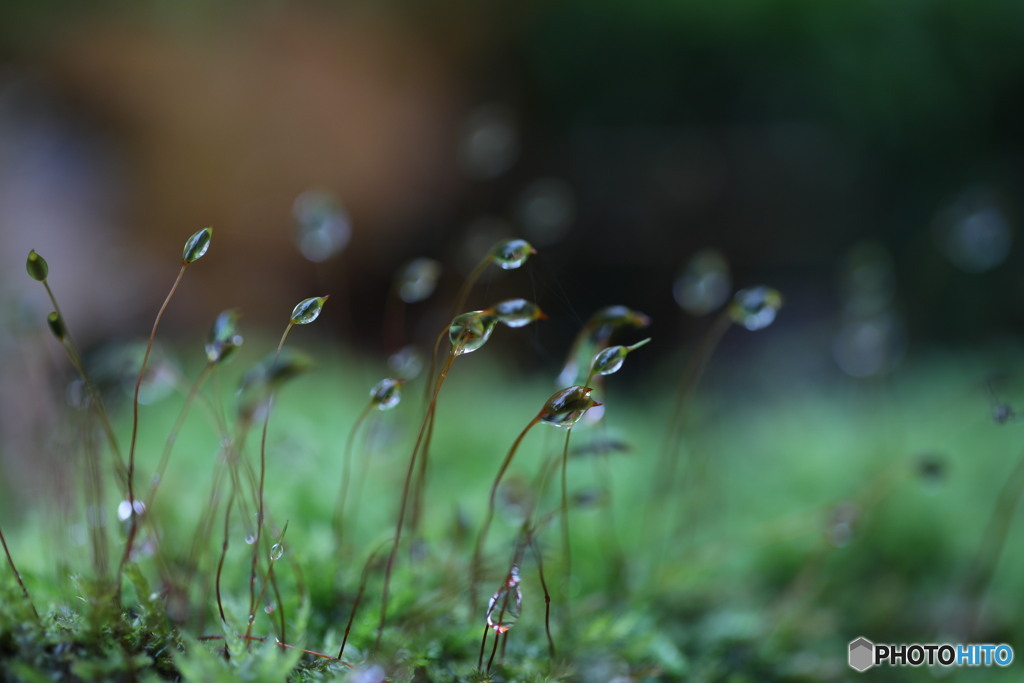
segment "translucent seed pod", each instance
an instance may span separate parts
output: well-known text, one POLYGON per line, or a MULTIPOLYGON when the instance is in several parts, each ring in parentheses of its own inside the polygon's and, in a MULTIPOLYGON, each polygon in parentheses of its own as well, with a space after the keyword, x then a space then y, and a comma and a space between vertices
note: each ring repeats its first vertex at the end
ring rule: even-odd
POLYGON ((30 277, 38 281, 44 281, 48 274, 48 265, 45 259, 34 250, 31 250, 27 258, 26 265, 26 269, 30 277))
POLYGON ((426 299, 432 295, 435 289, 442 270, 441 265, 438 261, 428 258, 416 258, 403 266, 399 271, 395 280, 395 290, 402 301, 408 304, 415 303, 426 299))
POLYGON ((765 286, 757 286, 739 290, 734 296, 729 308, 729 314, 733 321, 749 330, 754 331, 762 329, 772 324, 783 302, 782 295, 773 288, 765 286))
POLYGON ((205 350, 209 363, 218 364, 227 360, 232 356, 242 344, 244 340, 236 331, 236 326, 240 313, 238 309, 229 309, 219 313, 209 331, 205 350))
POLYGON ((47 317, 47 323, 51 331, 58 340, 62 340, 66 337, 67 333, 66 327, 60 315, 56 312, 51 312, 47 317))
POLYGON ((294 307, 290 319, 293 324, 299 325, 308 324, 314 322, 319 316, 325 303, 329 299, 329 295, 324 296, 308 298, 301 301, 294 307))
POLYGON ((608 375, 613 374, 621 368, 627 355, 631 352, 650 342, 652 338, 647 338, 630 346, 617 346, 609 347, 599 352, 595 357, 592 366, 592 373, 599 375, 608 375))
POLYGON ((537 253, 533 246, 524 239, 508 239, 500 242, 492 248, 489 255, 492 261, 502 269, 507 270, 517 269, 525 263, 529 256, 537 253))
POLYGON ((187 239, 183 251, 183 263, 188 264, 193 262, 205 255, 211 243, 213 227, 206 227, 196 232, 187 239))
POLYGON ((395 407, 401 402, 401 390, 402 380, 391 378, 385 378, 378 382, 371 390, 370 395, 372 403, 381 411, 385 411, 395 407))
POLYGON ((498 321, 496 317, 484 311, 473 311, 455 316, 449 328, 449 337, 456 356, 473 352, 483 346, 489 339, 498 321))
POLYGON ((490 598, 486 615, 487 625, 498 634, 504 634, 515 625, 521 614, 522 602, 522 594, 519 586, 520 582, 518 566, 512 566, 509 574, 501 588, 490 598))
POLYGON ((559 391, 552 395, 544 405, 538 417, 544 423, 563 428, 571 428, 591 408, 602 405, 601 403, 593 400, 590 395, 592 388, 575 385, 559 391))
POLYGON ((547 319, 546 315, 536 304, 521 298, 516 298, 503 301, 490 308, 485 312, 493 315, 502 323, 508 327, 513 328, 523 327, 534 321, 547 319))

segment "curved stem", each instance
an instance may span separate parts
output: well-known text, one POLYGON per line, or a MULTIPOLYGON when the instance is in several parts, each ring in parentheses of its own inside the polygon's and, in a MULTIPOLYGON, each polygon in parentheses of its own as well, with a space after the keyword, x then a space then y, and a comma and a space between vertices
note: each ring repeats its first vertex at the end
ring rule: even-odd
POLYGON ((35 606, 18 570, 17 569, 7 545, 1 528, 0 530, 0 543, 3 547, 8 563, 22 591, 24 596, 37 620, 41 621, 39 614, 35 606))
POLYGON ((495 512, 496 496, 501 481, 512 461, 519 446, 530 429, 541 421, 539 415, 528 423, 516 438, 501 465, 492 485, 489 497, 487 513, 482 527, 478 535, 471 564, 470 593, 472 603, 476 605, 481 568, 481 560, 484 542, 495 512))
POLYGON ((133 425, 128 458, 127 481, 129 511, 131 522, 120 565, 118 570, 117 591, 118 602, 120 602, 121 580, 123 569, 130 558, 131 552, 138 529, 138 516, 135 509, 134 484, 135 452, 137 442, 139 415, 139 396, 142 382, 145 374, 159 324, 168 305, 184 275, 188 263, 184 261, 170 290, 164 300, 155 318, 134 390, 133 401, 133 425))
POLYGON ((336 502, 334 514, 335 531, 337 547, 340 553, 343 542, 344 518, 350 475, 352 469, 353 447, 356 435, 363 423, 372 411, 374 405, 371 400, 364 408, 357 418, 349 432, 343 453, 342 472, 339 494, 336 502))

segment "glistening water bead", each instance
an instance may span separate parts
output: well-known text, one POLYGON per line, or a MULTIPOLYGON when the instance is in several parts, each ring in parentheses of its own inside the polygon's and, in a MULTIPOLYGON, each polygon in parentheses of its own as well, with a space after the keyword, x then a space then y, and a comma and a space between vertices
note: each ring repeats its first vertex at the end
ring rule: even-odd
POLYGON ((385 378, 378 382, 371 390, 370 394, 371 400, 375 407, 382 411, 388 410, 397 406, 401 400, 401 388, 402 381, 394 378, 385 378))
POLYGON ((502 269, 507 270, 517 269, 525 263, 529 256, 537 252, 530 243, 522 239, 509 239, 498 243, 492 249, 490 255, 492 261, 502 269))
POLYGON ((542 409, 538 417, 544 423, 563 428, 571 428, 591 408, 602 405, 601 403, 593 400, 590 396, 592 388, 575 385, 558 391, 551 396, 542 409))
POLYGON ((535 303, 522 298, 516 298, 503 301, 488 309, 487 313, 493 314, 499 321, 508 327, 513 328, 523 327, 536 320, 542 320, 548 318, 535 303))
POLYGON ((484 311, 473 311, 458 315, 453 320, 449 328, 449 337, 456 356, 473 352, 479 349, 488 341, 496 326, 498 319, 494 316, 488 314, 484 311))
POLYGON ((486 615, 487 625, 498 634, 503 634, 513 627, 521 615, 522 599, 520 584, 519 570, 517 566, 513 566, 503 586, 490 598, 486 615))
POLYGON ((312 323, 317 319, 321 312, 324 305, 329 298, 329 294, 324 296, 308 298, 301 301, 294 307, 290 319, 293 324, 300 325, 312 323))
POLYGON ((284 553, 284 547, 282 543, 275 543, 270 550, 270 559, 276 562, 276 561, 280 560, 284 553))
POLYGON ((609 347, 599 352, 594 359, 592 369, 592 374, 607 375, 613 374, 621 368, 627 355, 632 351, 650 342, 651 338, 647 338, 630 346, 617 346, 609 347))
POLYGON ((734 296, 729 308, 729 314, 733 321, 751 331, 760 330, 772 324, 783 301, 780 293, 773 288, 765 286, 758 286, 739 290, 734 296))

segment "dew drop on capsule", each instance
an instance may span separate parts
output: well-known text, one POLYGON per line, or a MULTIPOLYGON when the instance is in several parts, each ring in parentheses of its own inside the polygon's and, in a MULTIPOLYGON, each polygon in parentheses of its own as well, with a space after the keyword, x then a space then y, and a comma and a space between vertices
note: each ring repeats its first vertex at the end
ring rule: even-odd
POLYGON ((308 324, 313 322, 319 317, 324 305, 329 298, 329 294, 321 297, 313 297, 305 299, 299 302, 293 309, 290 319, 293 324, 300 325, 308 324))
POLYGON ((518 566, 513 566, 502 587, 490 598, 486 616, 488 626, 498 634, 504 633, 514 626, 521 614, 522 600, 522 594, 519 586, 520 582, 518 566))
POLYGON ((274 543, 271 548, 269 554, 271 560, 275 561, 280 560, 284 553, 284 547, 282 543, 274 543))
POLYGON ((251 545, 256 542, 257 536, 254 531, 249 531, 246 535, 244 539, 245 543, 251 545))
POLYGON ((451 323, 449 330, 449 336, 456 356, 471 353, 480 348, 488 341, 498 321, 496 317, 483 311, 473 311, 456 316, 451 323))
POLYGON ((414 259, 403 266, 399 271, 395 281, 395 289, 400 299, 407 304, 415 303, 426 299, 432 295, 435 290, 438 280, 441 274, 441 264, 435 260, 423 257, 414 259))
POLYGON ((575 385, 558 391, 551 396, 542 409, 538 417, 544 423, 563 428, 571 428, 591 408, 602 405, 590 397, 592 388, 575 385))
POLYGON ((489 310, 499 321, 508 327, 513 328, 523 327, 536 320, 546 319, 547 317, 536 304, 525 299, 517 298, 503 301, 497 304, 489 310))
POLYGON ((782 303, 782 295, 773 288, 765 286, 757 286, 739 290, 734 296, 729 308, 729 314, 733 321, 751 331, 760 330, 772 324, 782 303))
POLYGON ((493 247, 490 253, 492 261, 502 269, 507 270, 517 269, 525 263, 529 256, 537 252, 527 240, 519 239, 508 239, 500 242, 493 247))
POLYGON ((378 382, 372 389, 370 393, 372 403, 381 411, 389 410, 397 406, 401 400, 401 381, 393 378, 385 378, 378 382))
POLYGON ((647 338, 639 342, 630 346, 615 346, 604 349, 596 355, 593 362, 592 371, 594 374, 605 375, 615 374, 621 368, 627 355, 633 351, 649 342, 651 338, 647 338))

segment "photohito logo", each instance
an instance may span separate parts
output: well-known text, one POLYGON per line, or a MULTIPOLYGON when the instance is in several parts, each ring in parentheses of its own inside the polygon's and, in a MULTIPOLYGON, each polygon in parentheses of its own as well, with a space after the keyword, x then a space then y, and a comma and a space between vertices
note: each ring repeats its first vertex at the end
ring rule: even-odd
POLYGON ((862 636, 849 643, 848 663, 850 667, 861 672, 878 665, 899 666, 969 666, 973 667, 994 666, 1006 667, 1012 663, 1014 658, 1013 647, 1003 644, 875 644, 862 636))

